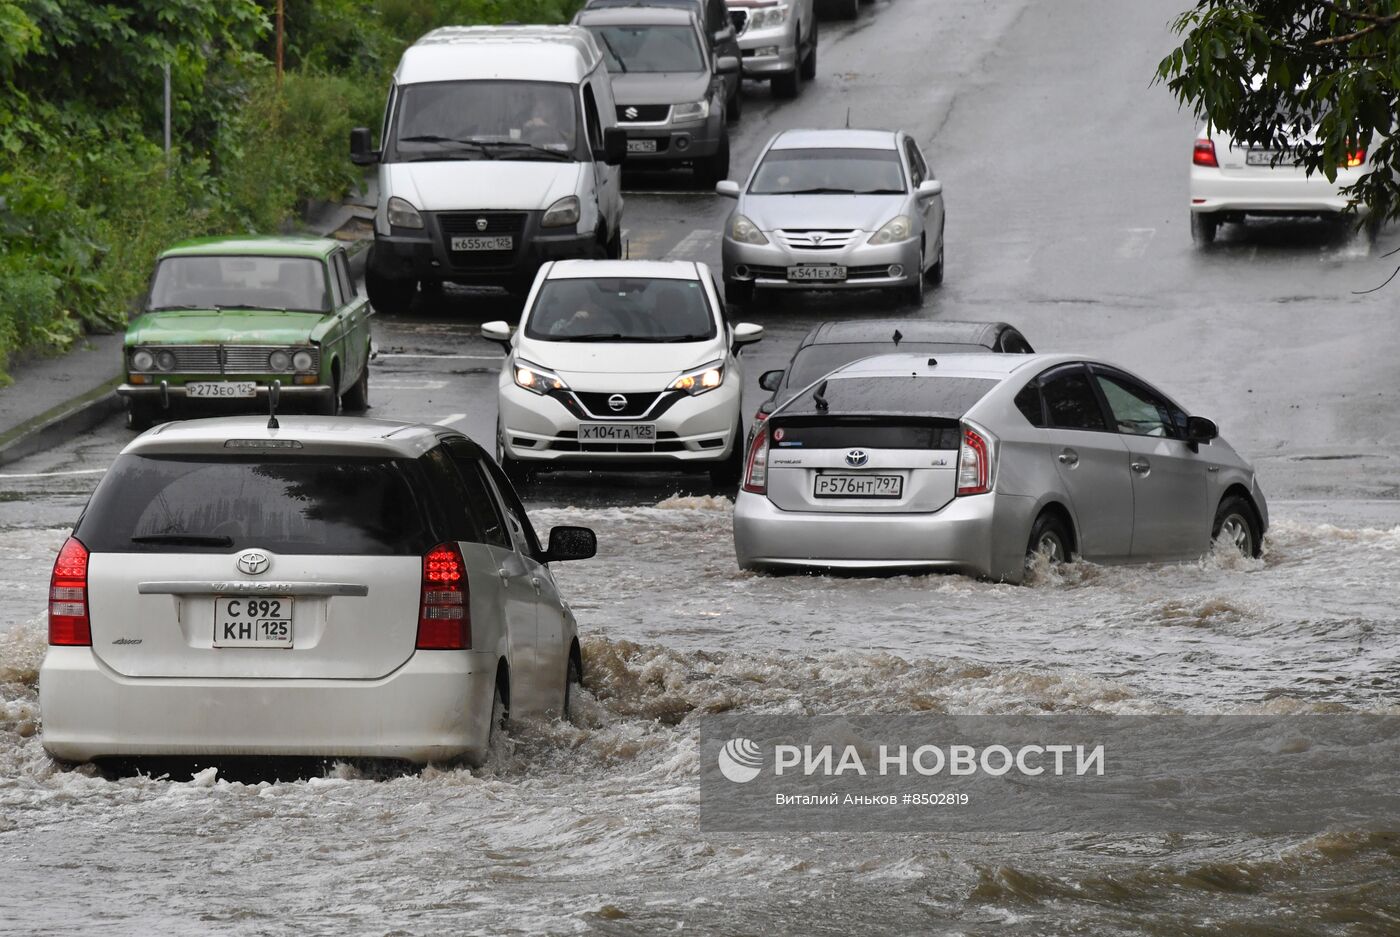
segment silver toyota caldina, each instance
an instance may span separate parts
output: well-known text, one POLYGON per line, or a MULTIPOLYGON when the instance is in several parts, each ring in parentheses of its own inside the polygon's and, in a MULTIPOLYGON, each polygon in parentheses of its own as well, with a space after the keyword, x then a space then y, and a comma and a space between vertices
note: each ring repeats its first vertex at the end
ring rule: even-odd
POLYGON ((1213 421, 1188 414, 1168 397, 1122 369, 1069 355, 890 355, 867 358, 832 372, 774 411, 750 446, 733 520, 736 552, 740 567, 917 568, 946 569, 1018 583, 1036 552, 1057 563, 1077 556, 1104 563, 1195 559, 1209 550, 1213 538, 1225 538, 1246 555, 1259 556, 1267 519, 1266 503, 1252 468, 1220 437, 1213 421))

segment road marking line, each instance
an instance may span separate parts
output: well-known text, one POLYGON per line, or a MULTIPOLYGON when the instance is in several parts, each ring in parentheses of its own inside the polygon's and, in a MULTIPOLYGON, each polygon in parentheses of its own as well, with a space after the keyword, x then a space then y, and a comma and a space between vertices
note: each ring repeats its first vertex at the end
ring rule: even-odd
POLYGON ((701 229, 690 232, 674 247, 665 255, 665 259, 671 261, 681 260, 690 261, 702 261, 717 249, 721 236, 719 231, 701 229))
POLYGON ((1156 232, 1156 228, 1128 228, 1123 242, 1117 250, 1117 254, 1120 258, 1129 259, 1142 257, 1146 252, 1156 232))
POLYGON ((401 390, 438 390, 445 389, 448 385, 448 381, 430 380, 399 380, 385 379, 381 377, 376 380, 377 387, 401 390))
POLYGON ((107 469, 92 469, 88 470, 76 470, 30 473, 0 474, 0 478, 7 479, 19 479, 86 475, 106 473, 107 469))
POLYGON ((381 353, 375 358, 380 359, 434 359, 457 360, 481 360, 500 361, 505 356, 501 355, 442 354, 391 353, 381 353))
POLYGON ((454 413, 436 421, 434 425, 449 426, 466 419, 467 413, 454 413))

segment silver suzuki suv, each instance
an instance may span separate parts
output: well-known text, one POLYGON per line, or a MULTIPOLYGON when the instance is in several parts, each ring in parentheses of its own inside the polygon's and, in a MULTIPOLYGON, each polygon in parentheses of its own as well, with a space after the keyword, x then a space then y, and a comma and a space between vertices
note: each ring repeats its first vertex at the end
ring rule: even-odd
POLYGON ((1269 517, 1253 468, 1222 439, 1212 421, 1194 416, 1139 378, 1117 367, 1071 355, 898 355, 877 356, 836 369, 775 410, 751 444, 733 518, 736 555, 741 567, 921 568, 950 570, 1012 582, 1022 580, 1029 558, 1040 552, 1053 563, 1078 556, 1105 563, 1196 559, 1210 549, 1213 538, 1225 538, 1247 556, 1258 556, 1269 517))

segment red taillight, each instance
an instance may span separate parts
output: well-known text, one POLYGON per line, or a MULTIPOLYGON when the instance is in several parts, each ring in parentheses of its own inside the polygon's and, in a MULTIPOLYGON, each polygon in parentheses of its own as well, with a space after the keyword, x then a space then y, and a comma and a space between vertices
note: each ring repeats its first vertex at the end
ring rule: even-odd
POLYGON ((957 496, 972 495, 990 492, 991 488, 992 455, 988 441, 981 435, 964 425, 962 442, 959 455, 957 496))
POLYGON ((1363 164, 1366 157, 1366 150, 1364 149, 1348 150, 1347 157, 1345 162, 1346 168, 1354 168, 1363 164))
POLYGON ((87 577, 89 554, 85 546, 75 538, 70 537, 61 548, 53 567, 49 595, 49 643, 53 645, 74 646, 91 646, 91 635, 87 596, 87 577))
POLYGON ((755 412, 753 419, 755 425, 766 422, 769 414, 762 409, 755 412))
POLYGON ((467 570, 461 553, 456 545, 443 543, 435 547, 423 557, 422 588, 416 648, 421 649, 448 649, 459 650, 471 648, 471 629, 467 570))
POLYGON ((766 426, 759 430, 750 446, 746 462, 744 477, 743 490, 751 493, 762 494, 766 493, 766 466, 768 447, 768 432, 766 426))
POLYGON ((1209 139, 1200 139, 1195 142, 1193 152, 1193 161, 1194 165, 1219 168, 1214 143, 1209 139))

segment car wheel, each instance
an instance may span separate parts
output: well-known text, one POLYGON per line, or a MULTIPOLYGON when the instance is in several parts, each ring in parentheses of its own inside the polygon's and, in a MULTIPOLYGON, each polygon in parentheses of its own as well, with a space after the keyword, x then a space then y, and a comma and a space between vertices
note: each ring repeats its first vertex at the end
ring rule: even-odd
POLYGON ((1207 245, 1214 241, 1220 221, 1210 214, 1201 212, 1193 212, 1190 219, 1191 227, 1191 233, 1193 241, 1200 245, 1207 245))
POLYGON ((917 307, 922 307, 925 299, 925 278, 924 255, 922 249, 918 269, 912 283, 899 291, 906 302, 917 307))
POLYGON ((1223 499, 1216 513, 1212 531, 1213 542, 1224 541, 1236 547, 1244 557, 1257 558, 1262 555, 1262 534, 1257 516, 1251 504, 1243 496, 1231 495, 1223 499))
POLYGON ((1054 513, 1045 512, 1038 517, 1032 527, 1026 550, 1026 564, 1028 568, 1038 556, 1044 556, 1051 566, 1072 562, 1072 538, 1062 519, 1054 513))
POLYGON ((316 403, 316 414, 324 416, 338 416, 341 411, 341 399, 339 389, 339 371, 333 367, 331 379, 331 387, 328 395, 323 395, 316 403))
POLYGON ((368 361, 366 360, 358 380, 343 394, 342 403, 344 410, 354 412, 363 412, 369 409, 369 378, 368 361))
POLYGON ((153 424, 155 416, 155 408, 149 403, 128 398, 126 409, 126 424, 128 429, 139 433, 149 429, 153 424))
POLYGON ((575 650, 571 649, 568 662, 563 708, 563 719, 570 722, 575 722, 575 688, 582 689, 582 675, 580 665, 575 650))
POLYGON ((926 275, 928 282, 936 286, 943 284, 945 267, 944 248, 941 237, 940 241, 937 260, 932 267, 930 267, 926 275))
POLYGON ((741 119, 743 110, 743 102, 741 86, 741 82, 736 85, 734 92, 726 102, 726 118, 729 123, 736 123, 741 119))
POLYGON ((703 190, 712 190, 718 182, 727 178, 730 170, 730 146, 727 130, 722 136, 718 152, 713 156, 694 162, 693 173, 696 186, 703 190))
POLYGON ((623 251, 621 232, 619 231, 613 233, 607 242, 606 253, 607 259, 616 260, 622 259, 623 251))
POLYGON ((493 692, 493 696, 487 743, 488 750, 492 749, 501 742, 509 726, 509 708, 502 691, 501 680, 498 676, 493 692))
POLYGON ((737 311, 741 310, 753 304, 756 299, 756 287, 752 281, 731 281, 725 282, 725 301, 737 311))
POLYGON ((814 24, 811 37, 811 47, 807 55, 801 60, 800 69, 800 75, 803 80, 811 81, 816 79, 818 66, 818 43, 819 37, 818 26, 814 24))
MULTIPOLYGON (((723 460, 709 469, 710 480, 713 488, 726 491, 731 491, 736 488, 742 475, 744 450, 740 442, 741 432, 736 432, 731 451, 723 460)), ((742 431, 742 426, 738 429, 742 431)))
POLYGON ((800 91, 799 71, 795 69, 790 72, 777 75, 771 79, 771 89, 774 97, 782 99, 792 99, 797 97, 800 91))
POLYGON ((393 279, 385 277, 374 271, 372 257, 367 267, 365 279, 367 293, 371 304, 376 311, 388 315, 400 315, 408 312, 413 302, 418 286, 417 281, 412 279, 393 279))

